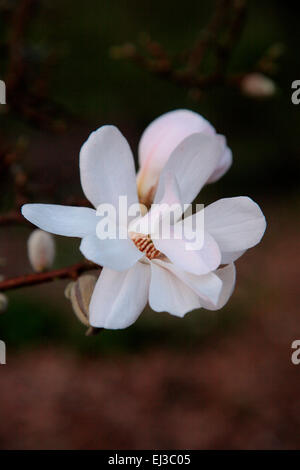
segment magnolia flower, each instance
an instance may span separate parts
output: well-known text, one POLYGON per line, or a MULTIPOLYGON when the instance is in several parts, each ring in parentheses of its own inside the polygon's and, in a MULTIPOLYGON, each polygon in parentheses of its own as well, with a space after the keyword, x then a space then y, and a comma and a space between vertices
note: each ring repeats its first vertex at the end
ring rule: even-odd
MULTIPOLYGON (((132 222, 129 226, 128 236, 102 239, 97 236, 96 229, 99 219, 95 209, 43 204, 25 204, 21 212, 30 221, 42 229, 56 234, 82 238, 80 249, 85 257, 103 267, 92 296, 89 309, 89 322, 94 327, 114 329, 125 328, 135 322, 148 302, 153 310, 158 312, 165 311, 182 318, 187 312, 201 307, 211 310, 221 309, 230 297, 235 283, 235 268, 233 262, 249 248, 257 244, 263 235, 267 223, 258 205, 246 196, 218 200, 204 209, 204 241, 201 249, 187 250, 185 240, 172 237, 168 239, 156 238, 152 240, 150 233, 131 231, 132 222)), ((156 127, 156 120, 145 132, 140 145, 141 168, 138 179, 139 194, 147 196, 148 213, 138 219, 142 225, 153 211, 150 206, 152 202, 170 204, 177 202, 181 205, 191 203, 204 185, 212 179, 214 175, 222 173, 231 159, 224 139, 217 135, 209 123, 199 116, 187 111, 179 111, 163 116, 162 120, 172 118, 167 127, 156 127), (195 118, 195 126, 185 130, 187 115, 195 118), (154 145, 153 153, 147 153, 150 143, 145 140, 150 134, 154 145), (166 138, 170 144, 164 148, 166 138), (165 153, 160 153, 157 149, 165 149, 165 153), (175 149, 172 140, 171 135, 176 142, 175 149), (149 180, 152 190, 149 194, 149 180), (202 128, 196 127, 202 122, 202 128), (223 164, 225 157, 227 165, 223 164)), ((101 203, 111 204, 118 213, 120 196, 127 196, 129 206, 139 203, 133 156, 126 140, 115 126, 103 126, 91 134, 80 151, 80 173, 83 192, 96 209, 101 203)), ((178 220, 172 230, 183 221, 178 220)))

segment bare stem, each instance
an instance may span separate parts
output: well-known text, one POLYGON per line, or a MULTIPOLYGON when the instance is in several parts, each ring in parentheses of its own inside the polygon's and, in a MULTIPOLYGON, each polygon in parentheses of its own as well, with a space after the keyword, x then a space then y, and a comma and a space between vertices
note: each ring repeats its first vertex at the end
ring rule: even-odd
POLYGON ((200 38, 196 42, 194 46, 191 50, 189 54, 188 63, 188 67, 190 72, 195 72, 200 65, 209 47, 213 45, 217 40, 218 35, 219 31, 222 27, 225 22, 226 18, 226 14, 229 13, 230 6, 231 0, 216 0, 211 20, 206 29, 202 33, 200 38))
MULTIPOLYGON (((228 76, 227 71, 228 65, 234 48, 238 42, 245 23, 246 13, 246 0, 217 0, 211 21, 207 28, 202 34, 202 36, 188 54, 187 59, 185 53, 179 65, 165 52, 163 54, 154 54, 148 44, 147 50, 148 54, 144 54, 140 52, 138 47, 133 44, 127 44, 112 49, 112 56, 118 59, 126 59, 132 61, 139 67, 170 82, 174 83, 189 90, 197 89, 203 91, 219 85, 224 84, 231 86, 235 86, 239 83, 235 76, 228 76), (215 65, 212 70, 205 74, 199 71, 203 59, 209 48, 212 49, 215 59, 215 65), (224 41, 220 36, 225 36, 224 41)), ((155 50, 165 50, 156 42, 149 43, 155 46, 155 50)))
POLYGON ((0 291, 5 291, 19 288, 29 286, 41 284, 53 281, 57 279, 77 279, 80 274, 86 271, 97 269, 102 269, 101 267, 95 264, 88 262, 81 262, 76 264, 56 270, 40 273, 34 273, 8 279, 0 282, 0 291))

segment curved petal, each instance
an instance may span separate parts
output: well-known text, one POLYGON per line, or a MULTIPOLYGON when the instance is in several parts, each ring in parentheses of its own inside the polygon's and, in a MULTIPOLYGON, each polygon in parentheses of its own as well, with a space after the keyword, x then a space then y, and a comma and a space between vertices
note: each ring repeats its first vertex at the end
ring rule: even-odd
POLYGON ((95 210, 90 208, 43 204, 26 204, 22 206, 21 211, 24 217, 41 229, 54 234, 81 238, 91 234, 95 234, 96 232, 97 219, 95 210))
POLYGON ((86 196, 97 209, 100 203, 111 204, 117 209, 119 204, 119 196, 127 196, 129 206, 138 202, 135 177, 135 170, 133 156, 127 141, 117 128, 113 126, 103 126, 91 134, 82 147, 80 153, 80 172, 82 188, 86 196))
POLYGON ((108 268, 103 268, 94 290, 90 305, 90 323, 93 327, 112 329, 120 329, 128 327, 135 322, 143 310, 147 302, 149 289, 150 275, 150 269, 149 264, 138 263, 130 269, 121 273, 112 270, 108 268))
POLYGON ((144 254, 136 248, 133 242, 129 239, 100 239, 95 235, 89 235, 82 239, 80 246, 80 250, 87 259, 101 266, 104 266, 117 271, 123 271, 133 266, 144 254))
POLYGON ((229 264, 234 262, 246 252, 246 250, 239 250, 241 251, 227 252, 222 252, 221 255, 222 255, 221 260, 221 264, 229 264))
POLYGON ((179 239, 172 237, 165 239, 162 238, 157 240, 153 239, 153 242, 156 248, 169 258, 177 267, 185 271, 198 275, 206 274, 216 269, 220 265, 221 255, 218 245, 209 233, 204 233, 204 240, 201 248, 192 250, 187 249, 187 240, 183 238, 179 239))
POLYGON ((214 238, 218 244, 222 252, 235 252, 248 249, 259 243, 266 229, 266 220, 260 208, 254 201, 247 197, 235 197, 220 200, 208 206, 204 210, 204 216, 205 228, 214 238))
POLYGON ((218 303, 222 289, 223 284, 220 278, 216 274, 212 272, 204 275, 197 275, 186 272, 178 268, 172 263, 164 261, 159 259, 152 260, 152 262, 161 266, 173 273, 177 277, 195 292, 199 296, 201 305, 205 302, 209 302, 216 306, 218 305, 218 303))
POLYGON ((212 125, 204 118, 199 114, 189 110, 179 109, 164 114, 156 119, 147 127, 142 135, 139 145, 139 158, 140 170, 138 174, 137 180, 140 198, 143 200, 147 199, 147 193, 151 192, 151 188, 155 188, 159 178, 159 174, 165 165, 171 154, 175 149, 185 138, 194 133, 204 133, 210 135, 214 135, 215 131, 212 125))
MULTIPOLYGON (((152 202, 159 178, 161 172, 175 148, 185 139, 189 136, 195 133, 200 133, 213 136, 216 132, 213 126, 203 117, 199 114, 190 110, 180 109, 165 114, 154 120, 145 130, 141 138, 139 146, 139 160, 140 168, 137 179, 138 190, 141 201, 148 205, 152 202)), ((226 145, 226 139, 222 136, 218 136, 225 144, 223 155, 217 166, 207 182, 211 183, 217 180, 227 171, 231 164, 232 160, 232 155, 230 150, 226 145)))
POLYGON ((179 109, 168 112, 155 119, 145 130, 142 135, 139 145, 139 163, 142 167, 145 163, 149 164, 150 158, 161 170, 168 158, 179 143, 191 134, 201 132, 213 135, 216 131, 206 119, 196 112, 184 109, 179 109))
POLYGON ((185 205, 191 203, 208 180, 217 166, 224 150, 224 142, 216 136, 211 136, 200 134, 192 134, 178 145, 168 160, 161 173, 157 190, 154 202, 158 202, 162 199, 164 187, 164 179, 165 173, 170 172, 176 177, 178 182, 182 201, 185 205))
POLYGON ((222 289, 220 294, 219 299, 216 305, 209 301, 203 301, 203 299, 201 303, 204 308, 210 310, 218 310, 224 307, 224 306, 228 301, 232 294, 235 286, 236 278, 236 272, 234 264, 231 264, 227 266, 219 269, 215 273, 220 279, 222 282, 222 289))
POLYGON ((188 312, 194 309, 201 307, 198 295, 171 272, 158 264, 151 262, 151 277, 149 295, 149 303, 151 308, 155 311, 159 312, 166 311, 176 316, 183 317, 188 312))
POLYGON ((232 153, 230 149, 226 146, 226 140, 224 136, 219 136, 219 137, 224 139, 224 150, 220 160, 217 167, 212 174, 208 180, 207 183, 211 183, 215 182, 221 178, 228 170, 232 164, 232 153))

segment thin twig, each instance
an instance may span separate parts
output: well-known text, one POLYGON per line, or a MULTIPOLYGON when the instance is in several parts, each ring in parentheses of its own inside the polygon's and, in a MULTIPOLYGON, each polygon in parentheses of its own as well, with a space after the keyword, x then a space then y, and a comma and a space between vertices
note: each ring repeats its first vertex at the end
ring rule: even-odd
POLYGON ((165 53, 165 59, 157 58, 157 55, 148 56, 142 54, 134 44, 125 44, 122 46, 112 48, 111 55, 116 59, 126 59, 133 62, 143 69, 170 82, 174 83, 189 90, 195 89, 202 90, 211 88, 225 83, 230 86, 235 86, 238 82, 234 76, 227 76, 227 69, 234 47, 238 42, 245 22, 246 12, 246 0, 218 0, 216 5, 217 11, 213 17, 209 26, 207 34, 195 47, 191 52, 187 64, 185 59, 178 64, 165 53), (213 46, 215 57, 215 68, 206 74, 200 74, 198 68, 209 46, 213 46), (226 39, 221 44, 219 36, 223 29, 226 39), (232 13, 225 10, 232 5, 232 13))
POLYGON ((217 38, 219 31, 223 26, 230 6, 231 0, 216 0, 216 2, 210 22, 207 27, 202 33, 200 39, 197 40, 194 46, 189 53, 188 64, 188 69, 195 72, 201 64, 204 57, 209 47, 214 44, 217 38))
POLYGON ((42 273, 34 273, 8 279, 6 279, 0 283, 0 291, 4 291, 21 288, 22 287, 31 286, 45 283, 53 281, 57 279, 77 279, 80 274, 87 271, 95 269, 102 269, 101 267, 95 264, 88 262, 81 262, 76 264, 56 270, 46 272, 42 273))
POLYGON ((9 93, 14 97, 13 95, 22 80, 24 69, 23 46, 24 36, 30 22, 32 15, 32 10, 36 0, 21 0, 17 6, 14 12, 12 19, 10 31, 9 46, 9 55, 8 68, 5 82, 9 93))
POLYGON ((217 55, 216 74, 219 75, 225 76, 227 67, 234 48, 238 43, 244 27, 246 19, 246 15, 247 5, 246 0, 235 0, 232 20, 229 28, 227 32, 227 37, 224 43, 218 46, 216 51, 217 55))

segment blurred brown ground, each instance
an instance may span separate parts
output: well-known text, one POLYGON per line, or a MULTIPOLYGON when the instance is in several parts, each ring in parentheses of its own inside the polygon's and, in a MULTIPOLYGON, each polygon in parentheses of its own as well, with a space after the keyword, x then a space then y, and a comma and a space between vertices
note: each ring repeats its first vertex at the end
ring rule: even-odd
POLYGON ((290 215, 298 209, 290 206, 288 212, 283 205, 269 211, 265 205, 269 228, 262 244, 249 252, 237 262, 238 278, 237 288, 231 300, 245 306, 250 312, 248 319, 235 330, 223 336, 212 334, 201 348, 170 350, 162 346, 139 353, 85 359, 61 349, 47 348, 8 357, 8 364, 0 369, 0 447, 6 449, 139 449, 143 448, 236 449, 277 449, 300 448, 300 368, 291 363, 291 342, 300 338, 299 305, 299 263, 300 249, 299 222, 293 222, 290 215))

